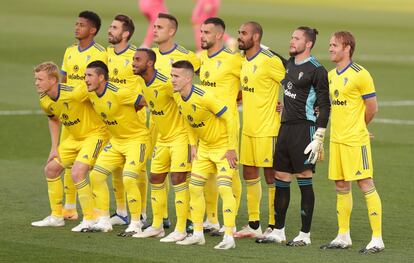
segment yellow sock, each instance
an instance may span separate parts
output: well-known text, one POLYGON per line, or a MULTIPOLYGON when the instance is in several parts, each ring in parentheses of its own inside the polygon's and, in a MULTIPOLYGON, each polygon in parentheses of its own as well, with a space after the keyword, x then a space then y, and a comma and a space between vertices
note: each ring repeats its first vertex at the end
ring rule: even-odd
POLYGON ((234 197, 232 187, 232 177, 220 176, 217 180, 218 190, 223 203, 222 209, 223 213, 223 218, 225 229, 225 234, 229 236, 233 236, 233 227, 235 226, 236 210, 236 200, 234 197))
POLYGON ((180 232, 185 232, 186 226, 186 221, 188 216, 189 204, 189 191, 188 184, 186 182, 173 186, 175 194, 175 204, 176 214, 177 220, 175 229, 180 232))
POLYGON ((381 200, 375 188, 375 187, 371 189, 364 193, 367 206, 369 219, 372 231, 372 236, 377 237, 381 237, 382 235, 382 207, 381 200))
POLYGON ((76 208, 76 188, 73 180, 71 176, 71 169, 67 168, 69 169, 65 169, 64 176, 64 183, 65 203, 65 208, 69 208, 73 209, 76 208))
POLYGON ((268 219, 269 225, 275 225, 274 204, 274 199, 276 190, 274 184, 268 184, 268 213, 269 217, 268 219))
POLYGON ((338 233, 341 234, 348 233, 350 230, 350 218, 353 206, 353 204, 352 191, 337 191, 337 210, 338 226, 339 228, 338 233))
POLYGON ((127 197, 128 206, 131 216, 131 220, 137 221, 140 220, 141 212, 141 197, 139 189, 137 185, 137 180, 138 174, 130 171, 123 171, 123 181, 124 187, 127 197))
POLYGON ((48 193, 51 211, 51 215, 58 217, 62 217, 62 211, 63 191, 63 186, 62 181, 60 175, 59 177, 52 179, 47 178, 48 193))
POLYGON ((151 184, 151 202, 153 214, 153 219, 152 226, 158 229, 161 225, 162 226, 164 211, 164 207, 167 200, 166 195, 165 187, 166 179, 163 183, 159 184, 151 184))
POLYGON ((260 204, 262 193, 262 191, 260 177, 254 179, 246 180, 247 194, 248 217, 248 221, 259 221, 260 219, 260 204))
POLYGON ((86 220, 91 220, 94 218, 93 207, 94 209, 94 204, 92 191, 89 183, 87 179, 83 179, 83 180, 75 184, 78 193, 79 199, 83 214, 83 218, 86 220))
POLYGON ((205 212, 205 206, 204 189, 205 181, 201 181, 200 179, 192 177, 190 181, 189 187, 190 199, 190 206, 191 216, 193 224, 193 228, 195 232, 203 232, 203 220, 205 212))
POLYGON ((109 216, 109 191, 107 181, 107 177, 112 173, 104 168, 97 165, 95 165, 89 176, 92 190, 94 198, 94 207, 97 211, 99 216, 109 216))
POLYGON ((216 176, 210 176, 206 182, 204 188, 204 194, 206 210, 207 220, 212 224, 218 224, 218 214, 217 216, 218 208, 218 197, 219 193, 218 193, 216 176))
POLYGON ((115 200, 117 211, 127 211, 126 204, 126 196, 123 182, 122 169, 123 168, 116 168, 112 173, 112 181, 113 189, 115 200))
POLYGON ((235 198, 236 202, 236 217, 237 215, 240 204, 242 192, 242 185, 240 177, 238 170, 234 173, 232 181, 232 186, 233 194, 235 198))
POLYGON ((170 185, 170 181, 169 176, 167 176, 164 182, 165 184, 165 197, 166 199, 165 204, 163 210, 163 218, 167 218, 169 217, 168 212, 168 200, 170 185))
POLYGON ((147 203, 147 199, 148 183, 148 179, 146 171, 141 171, 137 179, 137 184, 140 191, 141 197, 141 207, 142 213, 146 213, 147 203))
MULTIPOLYGON (((189 172, 187 173, 186 182, 189 187, 189 185, 191 177, 191 172, 189 172)), ((188 220, 192 221, 191 216, 190 206, 188 206, 188 220)))

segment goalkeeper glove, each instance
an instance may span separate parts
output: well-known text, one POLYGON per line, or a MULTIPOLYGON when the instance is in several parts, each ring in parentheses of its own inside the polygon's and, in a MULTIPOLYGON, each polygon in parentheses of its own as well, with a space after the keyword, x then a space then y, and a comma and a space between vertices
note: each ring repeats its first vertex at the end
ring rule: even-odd
POLYGON ((323 147, 324 138, 326 129, 324 128, 318 128, 313 136, 313 139, 309 145, 305 148, 304 153, 304 154, 308 154, 309 152, 308 163, 314 164, 319 160, 323 160, 323 156, 324 152, 323 147))

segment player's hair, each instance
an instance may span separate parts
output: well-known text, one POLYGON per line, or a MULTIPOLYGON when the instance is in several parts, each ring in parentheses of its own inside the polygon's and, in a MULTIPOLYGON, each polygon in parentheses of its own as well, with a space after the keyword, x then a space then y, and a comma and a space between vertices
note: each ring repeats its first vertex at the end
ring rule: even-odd
POLYGON ((139 48, 135 51, 140 51, 145 52, 148 56, 148 58, 151 62, 152 60, 155 66, 156 58, 156 54, 152 49, 146 48, 139 48))
POLYGON ((262 26, 258 23, 254 21, 250 21, 244 24, 249 25, 251 25, 253 29, 253 33, 255 33, 259 34, 259 41, 261 41, 263 35, 263 31, 262 26))
POLYGON ((123 31, 125 31, 129 32, 129 36, 128 36, 127 40, 130 40, 134 32, 135 28, 133 21, 129 16, 121 14, 119 14, 115 16, 114 20, 116 20, 122 23, 123 29, 123 31))
POLYGON ((214 26, 216 26, 221 27, 224 32, 225 30, 225 23, 221 18, 215 17, 210 17, 206 19, 203 23, 204 24, 214 24, 214 26))
POLYGON ((95 34, 96 36, 99 31, 101 26, 101 20, 99 16, 94 12, 90 11, 83 11, 79 13, 78 17, 87 19, 92 25, 96 30, 95 34))
POLYGON ((189 61, 185 60, 179 60, 181 61, 177 61, 172 64, 172 68, 174 68, 185 69, 189 71, 193 74, 194 72, 194 68, 193 66, 189 61))
POLYGON ((169 20, 173 26, 176 32, 178 29, 178 21, 176 17, 170 14, 163 13, 159 13, 158 16, 158 18, 164 18, 169 20))
POLYGON ((318 34, 318 30, 314 28, 312 28, 305 26, 301 26, 296 29, 296 30, 300 30, 303 31, 305 36, 306 40, 312 42, 312 44, 311 49, 312 49, 316 42, 316 37, 318 34))
POLYGON ((87 68, 91 68, 95 69, 95 72, 99 75, 104 75, 105 80, 107 81, 109 78, 109 71, 107 66, 103 61, 97 60, 92 62, 87 65, 87 68))
POLYGON ((353 35, 348 31, 338 31, 336 32, 332 35, 342 43, 343 47, 350 46, 350 58, 352 58, 356 45, 356 41, 353 35))
POLYGON ((58 82, 59 80, 59 69, 57 65, 53 62, 49 61, 45 62, 44 62, 36 66, 35 67, 33 71, 35 73, 37 73, 43 71, 47 73, 49 77, 57 78, 56 79, 58 82))

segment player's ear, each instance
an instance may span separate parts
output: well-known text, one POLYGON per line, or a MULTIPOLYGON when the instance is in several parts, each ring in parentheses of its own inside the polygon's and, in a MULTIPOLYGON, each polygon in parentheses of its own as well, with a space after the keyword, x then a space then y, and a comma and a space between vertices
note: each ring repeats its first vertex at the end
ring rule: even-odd
POLYGON ((313 42, 311 41, 307 41, 305 45, 307 49, 308 48, 311 49, 313 44, 313 42))
POLYGON ((130 32, 126 31, 125 30, 122 34, 122 36, 123 38, 128 39, 130 32))
POLYGON ((90 34, 96 35, 97 29, 95 27, 91 27, 89 31, 90 31, 90 34))

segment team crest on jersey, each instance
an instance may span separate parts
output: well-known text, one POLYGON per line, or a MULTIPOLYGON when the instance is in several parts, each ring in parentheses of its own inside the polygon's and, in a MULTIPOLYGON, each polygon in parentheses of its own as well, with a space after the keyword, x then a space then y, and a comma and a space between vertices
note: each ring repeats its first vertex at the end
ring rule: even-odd
POLYGON ((69 105, 68 102, 64 102, 63 105, 68 109, 69 109, 69 105))
POLYGON ((194 104, 192 104, 192 108, 195 113, 196 110, 196 105, 194 104))
POLYGON ((298 76, 298 80, 300 80, 303 76, 304 73, 302 72, 300 72, 298 76))
POLYGON ((64 114, 62 114, 62 118, 65 120, 67 120, 69 118, 68 115, 64 114))
POLYGON ((91 56, 89 54, 86 58, 86 62, 88 62, 91 58, 91 56))
POLYGON ((129 60, 127 59, 125 59, 124 65, 125 67, 129 64, 129 60))
POLYGON ((289 73, 289 69, 286 69, 286 74, 289 73))
POLYGON ((204 76, 206 79, 209 78, 210 74, 209 71, 206 71, 204 74, 204 76))
POLYGON ((151 108, 154 108, 154 104, 153 101, 150 101, 149 104, 151 108))
POLYGON ((112 58, 109 58, 108 62, 111 63, 112 62, 112 58))
POLYGON ((336 89, 334 92, 334 96, 337 97, 339 96, 339 91, 336 89))
POLYGON ((172 58, 170 58, 169 62, 171 66, 174 62, 174 59, 172 58))
POLYGON ((154 90, 156 89, 152 90, 154 91, 154 95, 156 99, 158 96, 158 90, 154 90))
POLYGON ((289 81, 287 84, 287 87, 289 90, 293 88, 293 86, 292 82, 289 81))
POLYGON ((257 69, 257 65, 253 65, 253 67, 252 72, 255 73, 257 69))
POLYGON ((348 80, 348 78, 346 76, 344 79, 344 86, 347 84, 348 80))
POLYGON ((119 74, 118 73, 118 69, 116 68, 114 68, 113 73, 115 75, 119 74))
POLYGON ((53 112, 54 111, 53 107, 49 107, 49 110, 53 112))
POLYGON ((112 104, 111 101, 107 101, 108 108, 111 109, 112 104))
POLYGON ((68 58, 69 61, 71 58, 71 54, 68 58))
POLYGON ((244 76, 243 81, 246 85, 248 82, 248 77, 246 76, 244 76))
POLYGON ((190 115, 188 115, 187 118, 190 122, 193 122, 193 117, 190 115))
POLYGON ((76 72, 79 70, 79 66, 78 65, 74 65, 73 69, 75 73, 76 72))
POLYGON ((101 117, 104 119, 108 118, 107 117, 107 115, 103 112, 101 112, 101 117))
POLYGON ((221 66, 222 62, 220 60, 216 62, 216 65, 217 69, 221 66))

